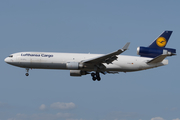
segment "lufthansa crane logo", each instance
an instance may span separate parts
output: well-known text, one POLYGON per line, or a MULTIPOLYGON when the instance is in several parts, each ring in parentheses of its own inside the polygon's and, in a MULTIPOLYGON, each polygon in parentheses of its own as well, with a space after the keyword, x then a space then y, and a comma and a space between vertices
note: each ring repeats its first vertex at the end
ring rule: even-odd
POLYGON ((160 37, 156 40, 156 44, 160 47, 164 47, 166 44, 166 39, 164 37, 160 37))

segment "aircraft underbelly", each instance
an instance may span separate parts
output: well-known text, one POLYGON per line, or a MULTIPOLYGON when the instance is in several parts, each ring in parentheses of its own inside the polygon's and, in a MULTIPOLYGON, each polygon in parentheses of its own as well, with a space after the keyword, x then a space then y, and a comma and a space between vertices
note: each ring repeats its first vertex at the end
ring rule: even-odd
POLYGON ((35 63, 30 63, 32 64, 25 66, 29 68, 33 68, 46 69, 66 69, 66 64, 60 63, 52 63, 54 62, 50 63, 39 63, 33 62, 35 63))

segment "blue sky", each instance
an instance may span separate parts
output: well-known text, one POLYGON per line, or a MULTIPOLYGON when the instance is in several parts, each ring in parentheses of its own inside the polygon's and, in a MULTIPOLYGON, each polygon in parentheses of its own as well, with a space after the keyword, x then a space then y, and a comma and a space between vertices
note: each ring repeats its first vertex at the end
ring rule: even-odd
POLYGON ((12 53, 24 51, 68 52, 79 53, 100 53, 104 54, 112 52, 122 47, 126 42, 131 42, 129 49, 122 54, 136 56, 136 48, 139 46, 147 46, 165 30, 172 30, 173 32, 167 47, 172 48, 176 48, 178 53, 179 43, 180 23, 179 8, 180 1, 173 1, 161 0, 157 1, 129 0, 115 0, 111 1, 103 0, 93 0, 89 1, 81 0, 58 1, 36 0, 26 1, 22 0, 0 1, 0 54, 0 74, 0 78, 1 82, 0 87, 0 120, 180 120, 180 97, 179 93, 180 89, 179 84, 180 84, 179 75, 179 55, 168 58, 169 65, 153 69, 138 72, 103 75, 101 82, 95 82, 91 80, 91 76, 73 77, 69 77, 69 71, 61 70, 42 70, 36 69, 30 70, 30 76, 26 78, 24 69, 8 65, 4 62, 4 58, 12 53))

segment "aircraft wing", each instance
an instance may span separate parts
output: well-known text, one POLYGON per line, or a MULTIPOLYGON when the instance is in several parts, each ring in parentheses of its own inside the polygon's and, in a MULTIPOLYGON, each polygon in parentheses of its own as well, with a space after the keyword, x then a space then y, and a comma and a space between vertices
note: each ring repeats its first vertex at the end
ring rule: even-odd
POLYGON ((94 58, 87 60, 83 61, 83 63, 92 64, 98 64, 105 63, 109 64, 113 62, 115 59, 116 61, 118 57, 116 56, 122 53, 127 50, 130 44, 130 42, 129 42, 127 43, 126 44, 123 48, 116 51, 102 56, 95 58, 94 58))

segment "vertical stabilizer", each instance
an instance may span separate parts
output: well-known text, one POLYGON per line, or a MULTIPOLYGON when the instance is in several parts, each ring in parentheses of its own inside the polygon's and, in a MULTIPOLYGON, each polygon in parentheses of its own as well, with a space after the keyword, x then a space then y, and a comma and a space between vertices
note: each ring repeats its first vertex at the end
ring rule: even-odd
POLYGON ((165 48, 166 45, 172 33, 172 31, 164 31, 153 43, 149 45, 149 48, 153 48, 160 49, 158 48, 162 49, 160 48, 165 48))
POLYGON ((172 31, 164 31, 159 37, 152 42, 152 44, 151 44, 147 47, 145 47, 141 46, 137 48, 137 54, 141 56, 142 57, 150 57, 152 58, 158 57, 158 60, 164 59, 162 58, 164 57, 165 59, 164 52, 166 52, 169 54, 166 56, 171 56, 176 54, 176 49, 170 48, 165 48, 170 37, 172 33, 172 31), (159 57, 158 56, 162 55, 163 56, 159 57))

